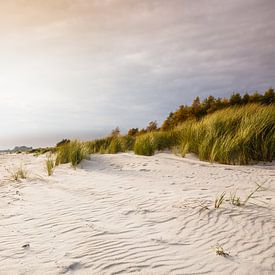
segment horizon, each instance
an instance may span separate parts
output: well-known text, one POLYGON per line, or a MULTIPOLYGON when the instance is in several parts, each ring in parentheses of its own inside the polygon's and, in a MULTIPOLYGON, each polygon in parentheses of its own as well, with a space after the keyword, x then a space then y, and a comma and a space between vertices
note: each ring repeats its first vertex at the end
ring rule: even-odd
POLYGON ((136 0, 128 2, 122 0, 112 1, 72 1, 13 0, 0 2, 0 32, 4 38, 0 46, 1 72, 0 78, 2 130, 0 136, 0 150, 22 145, 35 147, 52 146, 64 138, 87 140, 108 135, 117 125, 123 132, 132 127, 144 128, 150 120, 162 123, 169 114, 183 104, 191 104, 196 95, 202 99, 209 95, 217 97, 228 97, 234 92, 262 93, 270 87, 275 87, 275 47, 275 19, 273 15, 275 10, 275 2, 271 0, 258 1, 254 0, 231 1, 221 0, 182 1, 176 0, 169 1, 158 0, 154 1, 136 0))

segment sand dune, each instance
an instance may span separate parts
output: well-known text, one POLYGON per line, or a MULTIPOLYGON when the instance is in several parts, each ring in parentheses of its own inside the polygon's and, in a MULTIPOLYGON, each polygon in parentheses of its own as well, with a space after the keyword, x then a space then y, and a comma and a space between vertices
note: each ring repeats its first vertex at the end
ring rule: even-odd
POLYGON ((201 162, 191 155, 185 158, 181 158, 168 153, 161 153, 149 158, 126 153, 114 155, 92 155, 89 160, 84 160, 75 171, 68 164, 57 167, 52 177, 47 177, 44 168, 44 156, 36 157, 29 155, 0 155, 0 274, 183 274, 275 274, 275 184, 275 163, 250 166, 231 166, 201 162), (241 198, 245 198, 257 184, 263 185, 264 189, 259 190, 245 206, 232 206, 228 200, 218 209, 214 209, 213 205, 215 196, 225 191, 227 200, 231 192, 237 191, 241 198), (29 178, 16 183, 10 179, 10 171, 21 165, 29 171, 29 178), (230 256, 224 257, 216 254, 213 248, 218 242, 230 256))

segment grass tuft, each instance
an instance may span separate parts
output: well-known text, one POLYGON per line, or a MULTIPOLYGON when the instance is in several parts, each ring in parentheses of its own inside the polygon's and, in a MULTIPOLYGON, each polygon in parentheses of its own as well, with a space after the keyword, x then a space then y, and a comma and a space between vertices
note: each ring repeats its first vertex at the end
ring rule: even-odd
POLYGON ((227 193, 223 192, 222 194, 215 199, 214 206, 215 208, 219 208, 224 201, 225 195, 227 193))
POLYGON ((85 143, 75 140, 58 147, 56 160, 55 164, 58 165, 60 164, 71 163, 74 168, 85 158, 87 157, 88 153, 87 147, 86 147, 85 143))
POLYGON ((250 193, 247 197, 242 204, 243 205, 244 205, 249 201, 247 200, 251 199, 254 194, 262 188, 262 186, 261 185, 257 185, 257 188, 255 189, 251 192, 250 193))
POLYGON ((229 254, 225 252, 223 247, 221 245, 217 244, 214 248, 214 250, 216 254, 217 255, 227 257, 229 256, 229 254))
POLYGON ((137 138, 134 146, 134 150, 135 154, 140 155, 150 156, 154 155, 154 154, 156 150, 156 145, 154 144, 152 134, 146 134, 138 137, 137 138))
POLYGON ((243 202, 241 202, 240 196, 239 198, 236 194, 236 192, 232 194, 231 193, 230 200, 231 204, 237 206, 242 206, 246 205, 248 201, 252 198, 254 194, 262 188, 264 188, 261 185, 257 184, 257 188, 250 192, 249 194, 243 202))
POLYGON ((48 176, 54 175, 53 174, 53 173, 55 165, 55 160, 50 156, 48 156, 45 162, 47 172, 48 176))
POLYGON ((241 206, 241 202, 240 197, 239 198, 236 194, 236 190, 235 193, 231 194, 230 192, 230 200, 231 204, 237 206, 241 206))
POLYGON ((22 167, 18 168, 13 172, 11 172, 11 176, 13 180, 18 181, 21 179, 26 179, 27 177, 27 171, 21 166, 22 167))

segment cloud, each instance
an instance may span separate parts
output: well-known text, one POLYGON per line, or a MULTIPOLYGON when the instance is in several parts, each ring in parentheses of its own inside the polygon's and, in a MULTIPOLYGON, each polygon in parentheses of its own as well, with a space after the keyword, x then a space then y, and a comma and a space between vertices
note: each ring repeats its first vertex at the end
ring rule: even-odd
POLYGON ((274 68, 275 21, 274 17, 275 5, 273 0, 231 0, 200 0, 196 1, 186 0, 135 0, 131 1, 117 0, 100 1, 76 0, 45 1, 39 0, 16 0, 0 1, 0 34, 5 38, 0 46, 0 116, 5 117, 4 130, 0 137, 0 148, 13 135, 20 145, 20 137, 29 137, 30 143, 37 132, 44 136, 43 144, 49 135, 49 142, 62 133, 90 137, 109 132, 111 128, 118 125, 124 130, 130 127, 143 127, 151 120, 162 121, 170 111, 175 110, 178 105, 190 103, 196 95, 204 97, 210 94, 217 96, 226 96, 235 91, 262 91, 275 84, 274 68))

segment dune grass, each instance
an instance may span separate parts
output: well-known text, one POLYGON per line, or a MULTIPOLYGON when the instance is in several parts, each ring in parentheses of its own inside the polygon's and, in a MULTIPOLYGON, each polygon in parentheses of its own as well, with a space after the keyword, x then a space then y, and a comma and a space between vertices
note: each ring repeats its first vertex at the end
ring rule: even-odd
POLYGON ((236 190, 235 193, 231 194, 230 195, 230 201, 232 205, 237 206, 241 206, 241 201, 240 197, 236 195, 236 190))
POLYGON ((183 143, 188 143, 190 151, 196 152, 201 160, 206 160, 229 164, 247 164, 253 160, 271 161, 275 155, 275 106, 248 105, 243 107, 232 107, 215 113, 204 118, 202 121, 195 123, 189 127, 190 137, 183 139, 183 143))
POLYGON ((47 158, 45 162, 46 169, 48 176, 54 175, 53 174, 53 173, 55 165, 55 161, 52 156, 47 156, 47 158))
POLYGON ((27 173, 26 169, 24 169, 21 165, 20 167, 15 170, 16 171, 11 172, 11 178, 16 181, 19 181, 21 179, 26 179, 27 177, 27 173))
POLYGON ((134 145, 134 150, 135 154, 142 155, 150 156, 155 154, 154 153, 157 151, 170 150, 179 143, 180 139, 179 138, 179 133, 176 129, 172 131, 164 131, 154 132, 138 136, 134 145))
POLYGON ((205 117, 201 121, 191 120, 187 121, 177 128, 166 132, 155 132, 139 136, 136 141, 134 148, 135 154, 148 155, 153 155, 156 150, 170 149, 175 146, 182 156, 191 152, 197 154, 200 160, 206 160, 212 162, 218 162, 226 164, 247 164, 256 161, 272 161, 275 157, 275 105, 265 106, 252 104, 250 105, 232 107, 216 112, 205 117))
POLYGON ((224 191, 222 194, 217 197, 216 198, 214 202, 214 208, 219 208, 222 204, 224 202, 225 196, 226 193, 224 191))
POLYGON ((256 189, 255 189, 249 193, 249 194, 246 198, 241 204, 242 205, 246 205, 247 202, 251 199, 254 194, 262 188, 262 186, 261 185, 257 185, 256 189))
POLYGON ((75 167, 88 155, 88 152, 87 148, 86 143, 75 140, 58 147, 57 153, 56 160, 55 164, 58 165, 60 164, 71 163, 72 166, 75 167))
POLYGON ((132 151, 135 141, 135 137, 130 136, 126 135, 127 136, 112 136, 100 139, 95 140, 90 142, 87 142, 86 144, 88 151, 91 154, 96 153, 105 154, 103 153, 115 154, 121 152, 123 152, 132 151))
POLYGON ((87 142, 72 141, 56 148, 57 154, 56 164, 71 162, 74 167, 88 154, 98 153, 102 154, 107 153, 115 154, 121 152, 134 151, 135 154, 149 156, 154 155, 156 151, 169 150, 184 157, 188 153, 194 153, 202 160, 227 164, 238 164, 242 165, 260 161, 272 161, 275 157, 275 105, 248 104, 246 105, 238 105, 229 107, 204 116, 201 120, 190 119, 173 129, 166 131, 156 131, 139 134, 135 136, 124 135, 112 136, 87 142))
POLYGON ((150 156, 154 155, 156 148, 156 146, 153 141, 153 135, 151 134, 146 134, 139 136, 136 140, 134 147, 134 153, 138 155, 141 155, 150 156))

